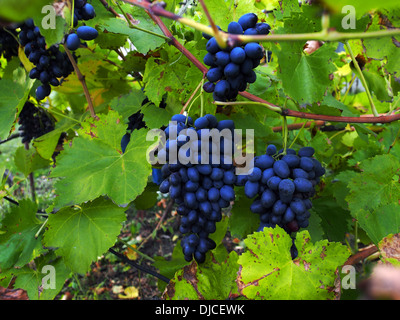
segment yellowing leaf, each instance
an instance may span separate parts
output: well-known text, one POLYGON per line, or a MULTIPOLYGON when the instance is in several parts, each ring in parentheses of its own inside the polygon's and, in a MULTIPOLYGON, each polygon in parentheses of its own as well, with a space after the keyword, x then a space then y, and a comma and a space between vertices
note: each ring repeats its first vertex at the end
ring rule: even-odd
POLYGON ((120 294, 117 296, 121 299, 134 299, 138 297, 138 294, 139 292, 137 288, 133 286, 132 286, 125 288, 124 293, 125 294, 120 294))
POLYGON ((135 260, 139 257, 138 256, 137 252, 132 249, 133 248, 137 249, 136 248, 136 245, 131 245, 133 246, 128 247, 126 251, 125 250, 125 255, 131 260, 135 260))

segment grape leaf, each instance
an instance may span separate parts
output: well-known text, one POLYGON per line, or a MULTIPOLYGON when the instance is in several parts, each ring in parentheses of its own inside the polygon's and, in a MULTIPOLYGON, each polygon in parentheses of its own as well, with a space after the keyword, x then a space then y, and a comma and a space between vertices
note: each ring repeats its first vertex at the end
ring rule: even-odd
POLYGON ((5 218, 1 221, 2 225, 2 229, 0 231, 0 268, 5 269, 15 266, 23 266, 32 260, 35 255, 42 251, 41 238, 35 239, 35 235, 41 226, 41 222, 36 218, 37 206, 36 204, 29 200, 23 200, 19 201, 19 206, 13 207, 9 213, 5 215, 5 218))
POLYGON ((290 249, 293 240, 282 228, 275 228, 264 228, 264 232, 257 232, 250 235, 244 240, 248 250, 240 256, 238 262, 240 266, 238 277, 239 292, 247 298, 252 299, 287 299, 291 300, 302 299, 334 299, 334 294, 331 289, 334 285, 336 268, 344 263, 350 254, 347 248, 339 243, 322 240, 312 244, 308 231, 297 232, 295 243, 298 251, 298 257, 292 260, 290 249))
POLYGON ((166 61, 160 61, 160 59, 150 58, 147 61, 143 81, 148 84, 146 87, 145 92, 147 96, 151 101, 157 105, 159 105, 163 97, 163 93, 168 91, 177 90, 182 90, 183 86, 183 79, 181 79, 179 74, 181 67, 174 64, 174 67, 172 68, 170 63, 166 61))
POLYGON ((167 300, 179 300, 186 299, 193 300, 204 299, 208 300, 215 299, 220 300, 229 298, 232 293, 237 293, 235 280, 238 267, 237 262, 238 256, 236 252, 232 251, 227 257, 225 261, 218 263, 214 262, 210 259, 207 259, 205 263, 199 265, 194 261, 190 264, 177 271, 174 277, 168 285, 164 293, 164 298, 167 300))
POLYGON ((358 212, 357 216, 357 220, 361 228, 366 232, 368 236, 376 245, 385 237, 390 234, 400 233, 400 222, 399 205, 394 203, 389 204, 380 206, 371 212, 362 209, 358 212))
MULTIPOLYGON (((321 101, 324 97, 325 91, 331 82, 330 75, 337 69, 333 62, 337 57, 334 46, 327 44, 322 45, 319 49, 310 54, 305 53, 303 50, 304 43, 300 41, 295 43, 285 42, 280 43, 280 49, 273 47, 273 51, 278 57, 280 73, 279 73, 285 92, 301 104, 310 104, 321 101)), ((301 14, 293 13, 290 19, 285 19, 284 27, 277 29, 276 33, 290 33, 313 32, 317 30, 315 24, 311 19, 304 19, 301 14)))
MULTIPOLYGON (((262 17, 261 10, 255 7, 255 1, 251 0, 243 0, 239 1, 234 5, 231 1, 227 0, 206 0, 205 3, 209 12, 212 12, 212 18, 216 24, 226 31, 228 24, 232 21, 236 21, 244 14, 251 12, 256 14, 260 17, 262 17)), ((201 18, 200 22, 206 25, 210 24, 204 12, 200 8, 199 13, 201 13, 201 18)))
POLYGON ((147 160, 147 149, 153 143, 145 140, 147 131, 143 129, 134 131, 131 136, 131 140, 124 154, 122 154, 120 143, 122 137, 126 131, 126 126, 120 120, 116 111, 110 111, 108 115, 101 115, 98 123, 91 120, 83 124, 83 128, 78 131, 79 137, 74 139, 72 145, 65 145, 57 160, 57 164, 50 176, 64 178, 56 182, 56 192, 58 196, 55 203, 57 207, 81 203, 85 201, 92 200, 102 195, 107 195, 118 204, 127 204, 141 194, 147 184, 147 179, 151 173, 151 166, 147 160))
POLYGON ((0 139, 6 139, 8 136, 13 126, 15 120, 25 103, 28 97, 30 89, 35 81, 30 80, 26 82, 25 86, 7 79, 2 79, 4 80, 0 80, 0 139))
POLYGON ((0 5, 2 9, 0 13, 0 17, 7 21, 23 22, 24 20, 29 18, 41 12, 41 9, 46 5, 51 3, 53 1, 47 0, 23 0, 16 2, 13 0, 1 0, 0 5))
POLYGON ((360 169, 363 171, 357 175, 349 182, 348 187, 350 191, 346 199, 348 202, 351 213, 353 217, 357 217, 360 210, 372 211, 382 205, 393 203, 398 203, 400 196, 400 185, 397 177, 400 166, 400 161, 395 157, 389 154, 384 155, 378 155, 371 159, 361 162, 360 169))
MULTIPOLYGON (((127 22, 121 19, 109 18, 103 20, 100 26, 103 30, 101 31, 105 31, 117 34, 122 34, 128 36, 137 51, 141 53, 145 54, 149 51, 157 48, 162 45, 165 41, 162 37, 155 36, 137 29, 131 28, 130 27, 127 22)), ((162 33, 158 27, 154 23, 144 10, 133 6, 131 6, 132 15, 135 20, 136 26, 149 31, 162 35, 162 33)))
MULTIPOLYGON (((396 0, 388 0, 381 2, 374 0, 353 1, 350 3, 346 0, 324 0, 323 2, 332 10, 335 12, 342 12, 343 7, 347 5, 351 4, 357 17, 360 17, 371 10, 383 8, 387 9, 390 8, 394 8, 399 7, 399 2, 396 0)), ((342 15, 344 16, 349 13, 346 12, 342 15)))
POLYGON ((115 110, 125 119, 126 119, 133 114, 140 110, 142 102, 145 98, 145 96, 141 90, 133 89, 128 94, 120 96, 115 98, 111 101, 110 106, 113 110, 115 110))
POLYGON ((53 300, 63 287, 66 279, 70 276, 71 271, 66 267, 61 258, 57 258, 53 252, 47 254, 35 259, 35 268, 32 268, 27 265, 19 269, 12 269, 7 273, 8 279, 16 275, 16 280, 14 286, 16 288, 21 288, 27 291, 30 300, 53 300), (49 273, 53 272, 53 274, 49 273))
POLYGON ((57 248, 56 253, 63 257, 65 263, 73 272, 84 273, 88 271, 91 263, 113 246, 120 232, 123 222, 126 218, 124 211, 125 209, 117 206, 110 201, 103 198, 99 198, 91 202, 88 202, 79 206, 63 208, 55 214, 49 216, 48 223, 48 228, 44 235, 44 244, 49 247, 53 247, 57 248))
POLYGON ((235 190, 236 195, 236 199, 232 207, 231 212, 231 216, 229 220, 229 228, 232 236, 240 238, 244 237, 248 234, 254 232, 258 227, 260 223, 260 219, 259 215, 254 213, 249 210, 250 206, 253 200, 248 198, 244 195, 243 188, 236 187, 235 190))
POLYGON ((50 161, 44 159, 33 149, 28 150, 22 146, 16 150, 14 157, 14 162, 18 170, 22 172, 26 177, 32 172, 38 169, 44 168, 50 166, 50 161))

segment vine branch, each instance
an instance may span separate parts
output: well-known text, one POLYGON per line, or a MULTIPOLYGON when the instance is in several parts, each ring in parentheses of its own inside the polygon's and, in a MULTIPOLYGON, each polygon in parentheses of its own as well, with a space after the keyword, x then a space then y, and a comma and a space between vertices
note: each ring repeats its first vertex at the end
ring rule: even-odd
POLYGON ((85 77, 81 72, 74 58, 69 50, 65 44, 64 43, 64 48, 71 63, 72 64, 79 81, 80 81, 83 88, 86 99, 88 103, 88 106, 91 116, 97 120, 98 118, 94 110, 93 102, 92 101, 85 79, 85 77))
POLYGON ((111 248, 110 247, 108 251, 118 257, 118 258, 132 266, 141 271, 149 274, 156 277, 161 280, 167 283, 171 282, 170 281, 168 278, 156 272, 146 268, 136 263, 125 256, 117 252, 111 248))
POLYGON ((351 57, 353 64, 355 67, 358 73, 358 75, 366 92, 371 108, 372 111, 375 116, 378 116, 378 113, 374 104, 372 96, 369 89, 368 85, 360 67, 352 50, 350 45, 349 45, 348 41, 345 41, 345 45, 351 57))
POLYGON ((0 145, 10 141, 14 139, 19 138, 21 136, 20 133, 16 133, 12 135, 8 138, 4 140, 0 141, 0 145))

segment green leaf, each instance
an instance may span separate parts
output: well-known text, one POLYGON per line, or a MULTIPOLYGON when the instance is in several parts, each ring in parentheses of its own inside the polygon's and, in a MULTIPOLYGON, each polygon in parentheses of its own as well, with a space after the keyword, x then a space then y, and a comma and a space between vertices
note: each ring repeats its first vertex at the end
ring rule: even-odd
POLYGON ((321 219, 321 226, 328 239, 332 241, 341 241, 349 230, 349 225, 351 222, 351 217, 348 211, 342 207, 340 202, 333 196, 334 186, 341 190, 346 191, 346 187, 343 183, 338 181, 338 182, 327 184, 322 193, 317 195, 319 196, 312 200, 313 206, 313 210, 321 219))
POLYGON ((244 194, 243 188, 235 187, 236 199, 232 207, 231 211, 231 215, 229 221, 229 228, 231 235, 235 237, 242 238, 255 231, 258 227, 260 223, 260 219, 259 215, 254 213, 250 211, 250 206, 253 200, 247 198, 244 194))
MULTIPOLYGON (((230 21, 237 21, 241 15, 250 12, 257 14, 260 18, 262 16, 261 9, 256 8, 255 5, 256 2, 252 0, 244 0, 238 1, 235 5, 229 0, 206 0, 205 3, 209 11, 212 12, 212 17, 215 23, 219 26, 226 31, 228 25, 230 21)), ((200 22, 206 25, 210 24, 203 10, 199 9, 199 13, 201 16, 200 22)), ((269 6, 269 8, 273 8, 269 6)))
POLYGON ((331 61, 336 57, 335 48, 328 46, 323 46, 311 54, 307 54, 303 52, 293 52, 290 48, 288 44, 282 44, 282 50, 277 54, 279 59, 280 71, 282 82, 285 92, 302 104, 309 104, 320 101, 324 98, 324 94, 327 88, 331 83, 329 75, 337 69, 331 61))
POLYGON ((2 224, 2 228, 0 234, 0 269, 6 269, 15 266, 23 266, 32 260, 36 255, 42 251, 41 238, 35 239, 35 235, 39 229, 41 225, 40 221, 36 218, 37 206, 36 204, 29 200, 19 200, 19 206, 14 206, 1 222, 2 224))
MULTIPOLYGON (((338 57, 335 51, 336 47, 327 43, 323 45, 317 50, 310 54, 305 53, 303 49, 304 42, 281 42, 278 51, 276 46, 272 48, 273 52, 277 55, 278 59, 280 75, 285 92, 301 104, 310 104, 321 101, 324 97, 327 87, 331 84, 330 75, 337 69, 333 61, 338 57)), ((276 30, 276 33, 292 33, 313 32, 318 31, 316 24, 311 18, 306 18, 299 13, 293 13, 290 19, 285 19, 284 27, 276 30)))
POLYGON ((400 186, 398 182, 398 173, 400 166, 400 161, 395 157, 389 154, 384 155, 378 155, 371 159, 364 161, 360 164, 360 169, 363 171, 357 175, 349 182, 348 187, 350 192, 346 198, 348 202, 351 213, 353 217, 357 217, 360 210, 372 211, 382 205, 393 203, 398 203, 400 196, 400 186))
POLYGON ((147 210, 151 208, 156 204, 158 197, 157 192, 159 188, 156 184, 152 183, 148 183, 146 187, 142 194, 137 197, 134 201, 135 208, 138 210, 147 210))
POLYGON ((50 300, 54 299, 64 286, 65 281, 70 275, 71 271, 66 267, 61 258, 56 257, 53 252, 47 254, 35 259, 35 269, 25 265, 22 269, 13 269, 8 272, 8 277, 16 276, 16 280, 13 288, 20 288, 26 290, 30 300, 50 300))
POLYGON ((140 90, 134 88, 132 91, 125 95, 120 96, 113 99, 110 103, 110 107, 114 110, 118 112, 124 119, 128 119, 127 118, 141 109, 141 105, 145 97, 144 93, 140 90))
POLYGON ((25 85, 6 79, 2 79, 4 80, 0 80, 0 139, 4 140, 7 138, 13 126, 14 122, 18 116, 28 97, 30 88, 31 88, 34 82, 31 80, 27 81, 25 85))
MULTIPOLYGON (((323 2, 332 10, 335 12, 341 13, 343 7, 350 4, 354 8, 356 16, 360 17, 366 13, 373 10, 383 8, 387 9, 390 8, 396 8, 400 6, 398 0, 387 0, 383 2, 378 2, 374 0, 359 0, 350 2, 346 0, 324 0, 323 2)), ((348 12, 342 15, 345 16, 348 12)))
POLYGON ((204 263, 199 265, 194 261, 189 265, 179 270, 171 280, 166 289, 164 295, 165 299, 170 300, 180 300, 184 299, 195 300, 203 299, 208 300, 217 300, 228 299, 232 293, 236 293, 237 290, 235 281, 238 268, 237 261, 238 257, 236 252, 232 251, 224 262, 216 263, 209 259, 204 263))
POLYGON ((339 243, 330 242, 322 240, 312 244, 307 230, 297 233, 295 242, 298 252, 298 257, 292 261, 290 250, 292 243, 292 239, 282 228, 264 228, 264 232, 257 232, 248 236, 245 242, 248 250, 240 256, 238 262, 241 267, 238 277, 239 292, 247 298, 252 299, 284 299, 288 300, 307 299, 334 299, 334 294, 332 290, 336 277, 335 272, 338 266, 342 265, 350 254, 347 248, 339 243))
POLYGON ((165 109, 161 108, 158 107, 153 104, 149 104, 145 106, 144 106, 141 111, 144 115, 143 120, 148 128, 160 128, 165 125, 165 126, 168 125, 172 115, 165 109))
POLYGON ((177 90, 181 90, 183 86, 183 80, 179 74, 180 68, 177 68, 176 64, 173 65, 167 61, 160 61, 160 59, 153 58, 149 58, 147 61, 143 81, 150 84, 146 86, 145 92, 147 96, 151 101, 157 105, 159 105, 163 98, 163 94, 168 91, 177 90))
POLYGON ((400 222, 399 205, 394 203, 390 203, 392 204, 383 205, 379 207, 372 212, 364 210, 360 210, 357 215, 357 220, 360 226, 367 234, 370 239, 377 245, 382 239, 390 234, 400 233, 400 222))
POLYGON ((16 167, 20 171, 27 177, 30 173, 38 169, 46 168, 50 165, 50 161, 42 158, 36 151, 37 150, 31 149, 27 150, 25 147, 21 146, 16 151, 14 157, 14 162, 16 167))
POLYGON ((53 1, 47 0, 22 0, 17 2, 12 0, 0 0, 0 7, 2 8, 0 12, 0 17, 7 21, 23 22, 25 20, 32 17, 41 12, 42 7, 52 2, 53 1))
POLYGON ((51 159, 54 153, 59 141, 61 134, 76 126, 77 122, 65 118, 56 122, 56 128, 42 136, 35 139, 32 143, 35 148, 40 156, 44 159, 51 159))
MULTIPOLYGON (((130 27, 128 23, 124 20, 120 19, 116 19, 114 17, 103 20, 100 26, 105 31, 117 34, 122 34, 128 36, 130 41, 132 42, 136 50, 141 53, 144 54, 161 46, 165 41, 164 39, 159 37, 130 27)), ((148 30, 157 34, 163 35, 158 27, 143 9, 133 6, 124 8, 130 10, 133 17, 137 23, 136 26, 145 30, 148 30)))
POLYGON ((103 198, 99 198, 91 202, 88 202, 80 206, 76 206, 69 208, 63 208, 55 214, 49 216, 48 227, 44 235, 44 244, 49 247, 53 247, 57 248, 56 253, 63 257, 65 263, 73 272, 84 273, 88 271, 91 263, 113 246, 120 232, 122 225, 126 218, 124 211, 125 209, 117 206, 110 201, 103 198))
POLYGON ((64 145, 64 149, 57 158, 57 164, 50 176, 64 178, 56 182, 56 206, 61 207, 81 203, 85 201, 92 200, 102 195, 107 195, 115 202, 120 205, 129 203, 142 193, 147 184, 147 180, 151 172, 151 166, 147 159, 147 149, 153 142, 146 141, 147 130, 143 129, 134 131, 131 136, 131 140, 124 154, 122 154, 120 143, 122 137, 126 131, 126 126, 122 124, 116 112, 110 111, 108 115, 101 115, 100 120, 93 123, 92 119, 83 124, 83 128, 78 131, 79 137, 74 139, 72 145, 64 145))

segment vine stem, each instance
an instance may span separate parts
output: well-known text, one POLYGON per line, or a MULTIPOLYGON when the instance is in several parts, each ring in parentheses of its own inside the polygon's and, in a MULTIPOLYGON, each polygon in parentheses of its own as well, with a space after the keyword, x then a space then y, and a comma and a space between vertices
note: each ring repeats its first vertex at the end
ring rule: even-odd
POLYGON ((222 34, 218 29, 208 10, 206 4, 205 6, 204 0, 199 0, 200 3, 208 20, 209 21, 214 34, 215 40, 217 41, 218 45, 221 49, 225 49, 226 47, 226 41, 222 38, 221 34, 222 34))
POLYGON ((112 7, 108 5, 107 0, 99 0, 103 5, 106 9, 107 10, 113 14, 117 17, 119 17, 119 15, 112 7))
POLYGON ((203 83, 204 79, 204 77, 201 82, 198 85, 191 95, 188 100, 183 107, 180 113, 181 114, 183 114, 190 103, 198 91, 201 87, 203 83))
POLYGON ((282 112, 282 108, 268 103, 255 101, 239 101, 229 102, 215 101, 214 103, 217 105, 258 105, 263 106, 271 110, 272 111, 280 113, 282 112))
POLYGON ((10 141, 14 139, 19 138, 21 136, 20 133, 16 133, 12 135, 8 138, 4 140, 0 141, 0 145, 10 141))
POLYGON ((345 45, 352 59, 354 65, 358 73, 358 75, 366 91, 367 96, 370 103, 371 109, 374 115, 377 117, 379 116, 373 101, 373 99, 369 89, 368 85, 360 67, 352 50, 350 45, 349 45, 348 41, 345 41, 345 45))
MULTIPOLYGON (((306 127, 307 123, 308 122, 304 122, 299 131, 293 140, 289 147, 290 148, 292 148, 294 144, 297 140, 300 135, 305 127, 306 127)), ((286 125, 286 131, 289 131, 289 128, 287 124, 286 125)))
MULTIPOLYGON (((260 102, 271 107, 278 108, 274 110, 286 116, 314 120, 333 122, 360 123, 389 123, 395 121, 400 120, 400 114, 373 116, 349 117, 312 114, 294 110, 284 109, 270 102, 264 100, 248 92, 244 91, 239 93, 242 97, 255 102, 260 102)), ((141 7, 145 9, 153 20, 160 28, 164 34, 170 39, 170 44, 176 47, 181 52, 205 75, 209 69, 204 65, 188 50, 176 39, 165 25, 158 15, 181 22, 186 19, 183 18, 163 9, 159 4, 155 3, 153 4, 145 1, 133 0, 121 0, 133 5, 141 7)), ((357 33, 357 38, 368 38, 394 35, 393 30, 386 30, 388 31, 383 31, 363 33, 357 33)), ((212 29, 201 24, 202 28, 200 31, 202 31, 212 35, 212 29)), ((351 39, 351 33, 345 33, 344 35, 351 39)), ((310 34, 305 34, 308 36, 303 39, 310 40, 310 34)), ((282 36, 298 36, 299 34, 293 35, 279 35, 282 36)), ((396 30, 398 34, 400 34, 400 30, 396 30)), ((338 38, 336 41, 344 39, 338 38)), ((333 33, 331 30, 329 34, 333 33)))
POLYGON ((136 253, 144 258, 148 259, 149 261, 153 262, 156 261, 149 256, 145 254, 140 251, 139 252, 139 248, 135 248, 126 241, 119 238, 117 240, 123 244, 136 253))
POLYGON ((36 240, 39 236, 39 235, 47 223, 48 222, 48 218, 46 218, 46 219, 40 227, 38 231, 37 232, 34 237, 35 237, 36 240))
POLYGON ((282 128, 283 140, 283 152, 284 156, 286 154, 288 138, 288 133, 287 120, 286 116, 283 116, 283 124, 282 128))
POLYGON ((83 88, 86 99, 88 103, 88 107, 92 117, 97 120, 99 119, 94 110, 93 102, 92 101, 85 79, 85 77, 81 72, 74 58, 69 50, 65 44, 64 43, 64 48, 71 63, 72 64, 79 81, 80 81, 83 88))
MULTIPOLYGON (((32 171, 29 175, 29 180, 31 192, 31 194, 33 202, 36 202, 36 194, 35 189, 34 176, 32 171)), ((25 142, 25 144, 24 145, 26 150, 29 150, 29 142, 25 142)))

